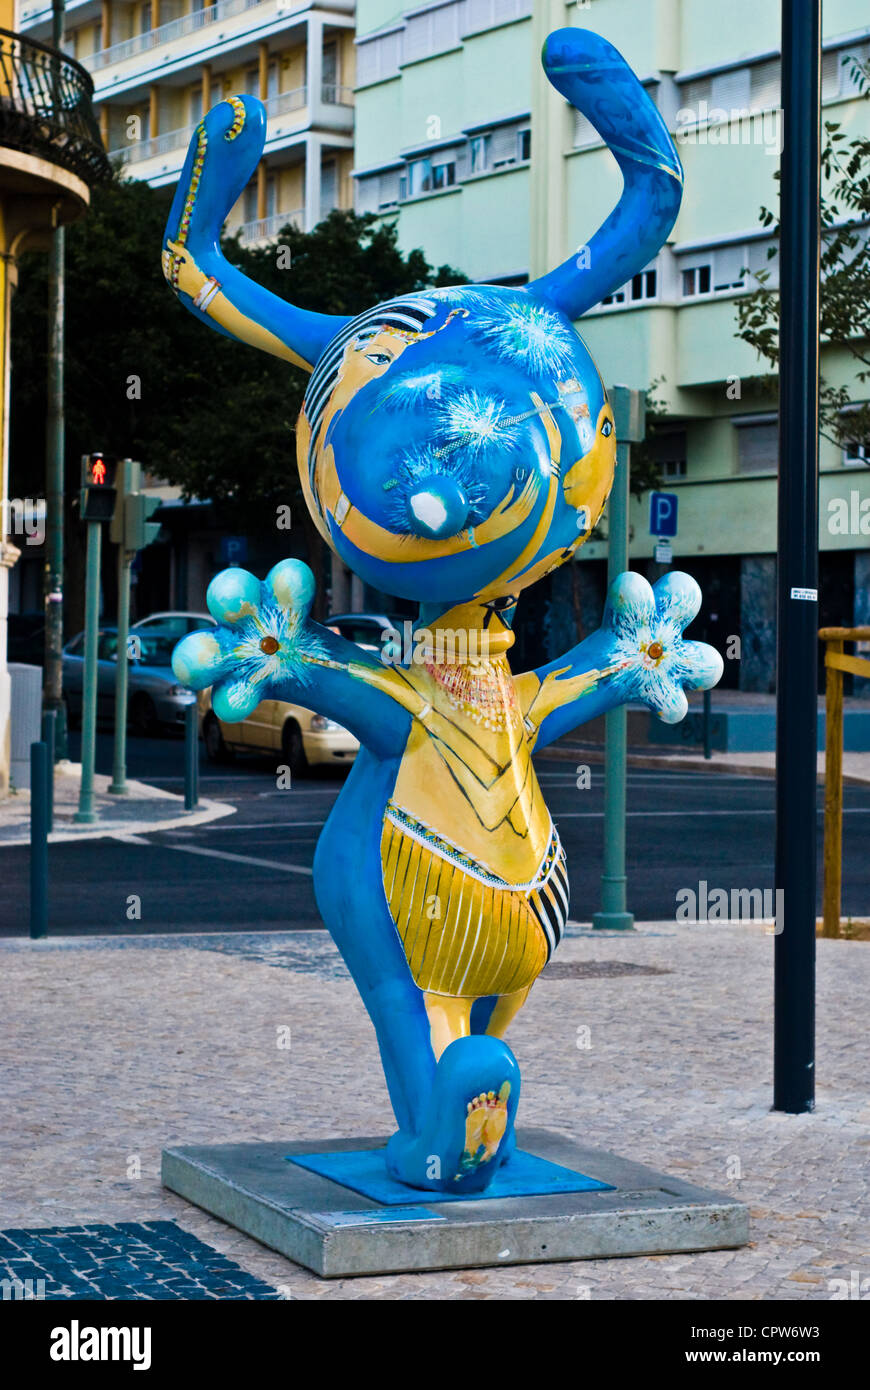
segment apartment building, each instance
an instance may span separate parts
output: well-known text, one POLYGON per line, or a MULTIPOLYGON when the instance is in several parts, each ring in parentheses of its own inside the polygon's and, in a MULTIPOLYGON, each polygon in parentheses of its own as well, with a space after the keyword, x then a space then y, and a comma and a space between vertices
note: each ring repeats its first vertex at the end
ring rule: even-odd
MULTIPOLYGON (((336 0, 320 5, 294 0, 144 0, 66 0, 65 48, 92 73, 102 136, 108 152, 131 176, 157 187, 177 182, 191 134, 202 114, 224 96, 241 92, 261 97, 268 112, 268 139, 258 169, 227 220, 249 245, 269 240, 289 221, 308 231, 335 207, 351 207, 355 65, 353 0, 336 0)), ((44 0, 22 0, 20 30, 40 40, 51 31, 51 6, 44 0)))
MULTIPOLYGON (((540 45, 551 30, 571 24, 598 31, 624 53, 675 134, 687 177, 684 203, 670 239, 654 261, 583 318, 582 332, 607 383, 654 389, 667 424, 656 445, 666 487, 679 495, 679 532, 673 543, 674 563, 696 574, 706 593, 706 636, 725 650, 729 636, 740 636, 741 661, 726 662, 726 684, 768 690, 775 668, 776 404, 762 386, 768 368, 735 335, 736 299, 754 286, 757 270, 778 271, 771 241, 759 221, 760 206, 776 207, 780 122, 779 4, 772 0, 734 0, 726 7, 699 0, 526 0, 442 0, 396 14, 391 0, 358 0, 357 15, 356 203, 397 222, 401 247, 421 246, 430 262, 455 264, 473 278, 515 284, 543 273, 584 243, 616 203, 621 180, 614 161, 594 130, 548 84, 539 66, 540 45)), ((870 473, 864 441, 842 448, 821 439, 820 620, 870 623, 870 473)), ((850 59, 870 56, 870 19, 865 0, 827 0, 824 7, 823 120, 840 121, 847 136, 870 130, 870 103, 863 101, 850 59)), ((605 544, 591 540, 578 554, 579 575, 558 574, 540 589, 541 627, 562 628, 557 611, 579 606, 592 618, 603 588, 605 544)), ((656 575, 646 498, 632 508, 632 564, 656 575)), ((868 398, 847 352, 823 348, 825 378, 854 387, 854 402, 868 398)))

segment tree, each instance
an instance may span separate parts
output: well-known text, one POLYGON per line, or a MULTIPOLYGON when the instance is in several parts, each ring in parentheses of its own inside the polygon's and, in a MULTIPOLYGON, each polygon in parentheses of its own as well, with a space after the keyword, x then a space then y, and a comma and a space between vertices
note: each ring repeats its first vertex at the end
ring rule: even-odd
MULTIPOLYGON (((825 121, 821 165, 823 188, 821 203, 822 238, 820 304, 820 335, 822 343, 847 351, 855 364, 854 381, 865 385, 870 379, 870 239, 861 224, 870 216, 870 138, 861 136, 848 139, 838 122, 825 121)), ((757 289, 737 301, 737 336, 752 346, 773 369, 779 367, 779 292, 769 285, 770 271, 756 273, 757 289)), ((855 442, 870 444, 870 402, 853 406, 852 395, 855 386, 838 385, 820 378, 820 427, 822 435, 839 447, 855 442)), ((870 95, 870 62, 861 63, 852 56, 846 58, 865 101, 870 95)), ((778 241, 780 227, 776 214, 762 206, 759 219, 778 241)), ((767 254, 772 259, 779 249, 774 245, 767 254)), ((766 384, 775 392, 776 382, 772 377, 766 384)))

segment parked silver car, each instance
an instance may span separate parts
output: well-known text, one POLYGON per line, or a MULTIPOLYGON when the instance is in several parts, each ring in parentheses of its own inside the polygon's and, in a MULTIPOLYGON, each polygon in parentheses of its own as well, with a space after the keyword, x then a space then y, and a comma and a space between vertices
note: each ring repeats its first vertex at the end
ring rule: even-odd
MULTIPOLYGON (((152 734, 162 725, 181 725, 192 696, 186 688, 178 684, 171 667, 171 654, 179 638, 176 631, 151 626, 131 629, 128 645, 128 722, 141 734, 152 734)), ((105 626, 99 632, 97 646, 97 717, 114 721, 117 662, 117 629, 105 626)), ((63 655, 63 684, 69 717, 76 722, 80 721, 82 710, 84 657, 84 633, 80 634, 65 645, 63 655)))

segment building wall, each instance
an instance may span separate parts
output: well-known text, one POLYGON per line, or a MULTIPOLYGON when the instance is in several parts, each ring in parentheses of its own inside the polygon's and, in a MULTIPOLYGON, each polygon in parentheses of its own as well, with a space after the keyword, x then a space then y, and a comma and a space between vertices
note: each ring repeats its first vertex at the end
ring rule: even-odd
MULTIPOLYGON (((777 458, 759 442, 775 436, 776 402, 764 380, 769 370, 735 334, 737 301, 764 268, 778 275, 759 216, 761 206, 776 208, 779 147, 779 6, 745 0, 718 7, 705 0, 598 0, 584 6, 549 0, 516 6, 513 22, 494 24, 511 3, 491 0, 489 27, 446 45, 447 28, 431 25, 426 53, 415 30, 416 11, 400 14, 380 0, 359 0, 357 51, 361 83, 357 96, 357 198, 382 200, 381 215, 397 222, 402 247, 420 246, 431 263, 451 263, 476 280, 540 276, 587 241, 620 197, 621 177, 609 150, 548 84, 537 58, 546 33, 565 25, 589 27, 621 49, 674 133, 694 110, 701 119, 693 142, 677 141, 686 176, 684 201, 668 244, 656 259, 654 298, 632 300, 633 287, 624 287, 624 305, 597 306, 578 325, 606 381, 649 390, 676 434, 685 433, 685 471, 662 484, 678 493, 680 521, 673 557, 688 568, 718 557, 730 575, 750 654, 740 675, 747 688, 768 688, 774 659, 772 639, 777 458), (469 140, 473 126, 531 112, 531 159, 476 177, 457 153, 454 185, 413 195, 406 171, 429 144, 432 162, 447 139, 469 140), (385 58, 378 69, 364 52, 379 36, 385 58)), ((838 619, 849 623, 866 609, 867 555, 870 544, 870 471, 824 438, 820 442, 820 546, 832 604, 844 563, 853 575, 854 609, 838 619), (852 520, 847 530, 835 524, 846 507, 852 520)), ((824 7, 823 119, 840 122, 847 136, 870 132, 870 102, 859 100, 842 57, 870 55, 870 10, 855 0, 828 0, 824 7)), ((648 497, 631 503, 631 563, 644 569, 655 545, 648 528, 648 497)), ((825 380, 849 385, 855 401, 867 398, 848 353, 822 348, 825 380)), ((606 555, 605 541, 589 541, 577 561, 598 567, 606 555)))

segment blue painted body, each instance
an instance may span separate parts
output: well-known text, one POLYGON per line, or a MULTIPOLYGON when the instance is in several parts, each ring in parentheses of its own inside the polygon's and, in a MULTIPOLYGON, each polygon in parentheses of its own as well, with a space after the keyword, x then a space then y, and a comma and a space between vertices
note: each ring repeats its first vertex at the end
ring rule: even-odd
POLYGON ((707 688, 722 674, 717 652, 681 637, 701 601, 690 577, 671 573, 652 590, 640 575, 624 574, 611 589, 601 628, 555 662, 515 677, 505 660, 520 591, 571 557, 599 519, 612 482, 615 450, 612 415, 600 377, 571 320, 642 268, 666 238, 680 204, 681 168, 659 114, 617 51, 597 36, 572 28, 550 36, 542 59, 552 81, 597 127, 616 155, 626 183, 618 206, 579 257, 520 290, 483 285, 424 291, 376 307, 352 320, 305 313, 253 285, 223 259, 218 242, 222 219, 249 177, 264 140, 264 109, 252 98, 232 98, 212 109, 196 133, 167 227, 163 269, 185 306, 218 330, 313 369, 296 437, 305 502, 325 539, 363 580, 420 603, 421 660, 371 655, 310 620, 314 578, 301 561, 283 561, 262 582, 240 568, 221 572, 210 585, 206 602, 219 627, 184 638, 173 656, 177 678, 194 689, 213 688, 213 709, 222 720, 243 719, 265 698, 299 702, 345 724, 360 740, 361 752, 321 835, 313 867, 318 907, 359 989, 374 1025, 398 1128, 387 1150, 390 1173, 402 1183, 457 1195, 484 1190, 512 1152, 520 1081, 516 1060, 500 1036, 558 939, 568 910, 564 855, 534 777, 530 755, 574 727, 628 700, 641 700, 670 723, 686 714, 685 688, 707 688), (484 658, 440 659, 439 642, 457 629, 492 644, 484 658), (438 883, 436 927, 424 891, 438 883))

